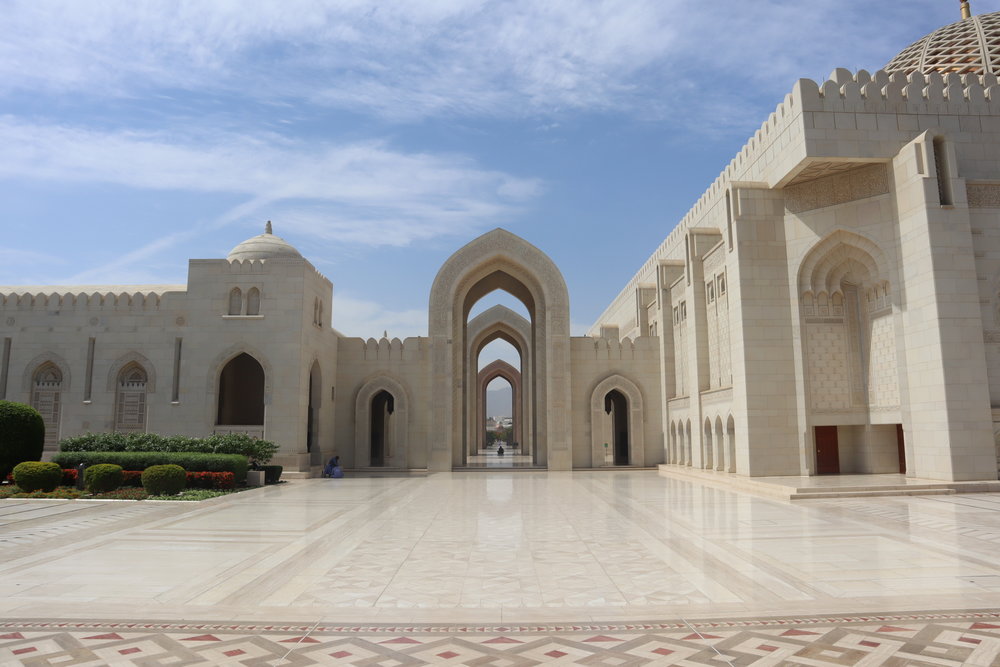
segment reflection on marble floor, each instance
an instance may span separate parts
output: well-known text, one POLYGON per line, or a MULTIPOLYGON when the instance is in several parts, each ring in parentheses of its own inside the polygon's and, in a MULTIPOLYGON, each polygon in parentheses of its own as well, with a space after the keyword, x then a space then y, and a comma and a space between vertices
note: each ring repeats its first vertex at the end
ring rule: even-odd
POLYGON ((736 493, 642 471, 549 473, 498 472, 446 473, 425 476, 298 480, 207 503, 138 503, 7 500, 0 503, 0 574, 5 584, 0 619, 124 618, 333 623, 453 623, 476 624, 627 621, 632 620, 1000 608, 1000 494, 820 500, 797 504, 736 493))

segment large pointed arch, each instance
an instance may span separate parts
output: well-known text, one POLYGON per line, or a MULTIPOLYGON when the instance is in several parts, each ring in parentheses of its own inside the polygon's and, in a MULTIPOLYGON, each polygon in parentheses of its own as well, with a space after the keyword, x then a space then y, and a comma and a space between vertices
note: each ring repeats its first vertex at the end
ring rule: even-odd
POLYGON ((477 300, 496 289, 502 289, 522 301, 531 315, 531 338, 529 344, 532 361, 531 378, 536 426, 535 461, 552 469, 570 469, 572 463, 570 433, 569 299, 564 279, 552 260, 536 247, 505 230, 496 229, 463 246, 442 265, 432 287, 429 306, 429 335, 431 344, 432 390, 435 400, 431 416, 431 430, 438 436, 430 451, 430 468, 445 471, 466 461, 468 430, 464 427, 469 421, 467 376, 470 365, 467 323, 469 311, 477 300))
POLYGON ((402 381, 383 372, 379 372, 362 383, 355 394, 355 465, 362 468, 370 467, 371 420, 371 414, 373 399, 382 392, 387 392, 393 399, 392 431, 391 436, 393 447, 391 454, 383 462, 384 467, 407 468, 410 421, 410 407, 411 401, 409 391, 402 381))
POLYGON ((610 435, 608 415, 606 409, 606 398, 611 392, 616 391, 623 395, 628 403, 629 465, 642 465, 644 453, 644 405, 641 391, 633 381, 619 374, 612 374, 597 384, 591 392, 590 405, 590 414, 592 465, 597 468, 605 464, 606 453, 604 444, 609 442, 610 435))

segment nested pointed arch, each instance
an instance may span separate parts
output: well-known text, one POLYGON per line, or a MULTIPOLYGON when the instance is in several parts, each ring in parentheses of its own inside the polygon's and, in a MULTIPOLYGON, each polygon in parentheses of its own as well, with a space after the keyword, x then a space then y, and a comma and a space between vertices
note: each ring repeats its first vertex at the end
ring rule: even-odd
MULTIPOLYGON (((527 352, 528 342, 531 336, 531 323, 518 313, 503 305, 496 305, 481 313, 469 321, 467 328, 467 336, 472 354, 476 357, 485 345, 497 339, 502 339, 514 346, 523 355, 527 352)), ((523 357, 522 365, 526 364, 523 357)))
POLYGON ((430 295, 429 328, 430 335, 448 331, 458 319, 465 320, 472 306, 478 299, 496 289, 502 289, 522 301, 533 317, 537 317, 536 311, 541 308, 556 314, 564 312, 567 317, 565 327, 568 336, 568 292, 562 275, 552 260, 539 249, 521 238, 505 230, 497 228, 468 243, 453 254, 442 266, 435 278, 430 295))
POLYGON ((131 366, 137 366, 145 372, 146 378, 146 393, 155 393, 156 376, 154 367, 150 360, 138 352, 133 351, 119 357, 110 367, 107 378, 107 389, 110 393, 116 391, 122 372, 131 366))
POLYGON ((429 306, 429 329, 435 402, 430 427, 438 436, 430 453, 432 469, 447 469, 463 463, 471 441, 471 430, 462 427, 471 421, 470 369, 474 364, 467 316, 475 302, 496 289, 504 290, 523 302, 530 315, 530 333, 522 350, 522 358, 530 356, 536 462, 557 469, 567 469, 572 465, 569 441, 569 301, 565 281, 555 264, 538 248, 505 230, 495 229, 456 251, 441 267, 432 286, 429 306))
POLYGON ((378 372, 361 383, 355 394, 355 464, 361 467, 371 466, 371 415, 373 399, 382 392, 387 392, 393 399, 392 441, 394 445, 393 457, 385 464, 395 467, 405 467, 407 461, 411 397, 408 388, 402 380, 384 372, 378 372))
POLYGON ((70 389, 70 368, 67 362, 59 355, 51 352, 47 352, 38 355, 28 362, 24 369, 22 377, 22 389, 26 392, 30 392, 39 371, 44 371, 43 366, 49 365, 58 371, 60 378, 62 391, 70 389))
POLYGON ((609 439, 609 425, 606 401, 609 394, 616 391, 624 397, 628 406, 628 436, 629 464, 641 466, 644 449, 644 404, 641 390, 635 382, 620 374, 612 374, 597 383, 591 393, 590 403, 592 454, 594 467, 598 466, 605 456, 605 444, 609 439))
POLYGON ((855 232, 839 229, 830 234, 814 245, 804 258, 799 270, 799 292, 815 295, 830 294, 839 291, 841 282, 847 281, 860 285, 868 285, 888 282, 889 278, 887 258, 876 242, 855 232))

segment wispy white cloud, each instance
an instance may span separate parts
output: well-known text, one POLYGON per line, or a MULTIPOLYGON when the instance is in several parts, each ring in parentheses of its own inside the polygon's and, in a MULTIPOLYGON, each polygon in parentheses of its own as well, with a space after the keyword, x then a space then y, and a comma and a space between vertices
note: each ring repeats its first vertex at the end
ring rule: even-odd
POLYGON ((391 339, 397 337, 403 340, 407 337, 427 335, 428 318, 426 309, 420 308, 401 310, 391 310, 376 302, 359 298, 338 291, 334 297, 332 317, 332 326, 346 336, 371 337, 379 337, 385 331, 391 339))
MULTIPOLYGON (((515 211, 539 193, 541 183, 482 168, 465 156, 401 152, 379 141, 314 145, 273 135, 246 136, 214 132, 188 136, 165 132, 99 131, 68 126, 27 123, 11 117, 0 117, 0 144, 5 146, 5 159, 0 162, 0 178, 64 182, 109 183, 144 189, 241 194, 253 198, 215 221, 220 226, 254 213, 264 203, 282 216, 282 228, 301 236, 371 245, 405 245, 410 241, 477 230, 515 211)), ((167 244, 182 240, 194 232, 181 232, 154 242, 120 259, 126 263, 144 258, 167 244)))
POLYGON ((102 2, 11 0, 4 7, 5 39, 0 44, 0 89, 129 96, 153 89, 224 91, 260 100, 302 100, 405 120, 445 115, 499 116, 552 113, 567 110, 624 110, 645 115, 690 110, 700 102, 683 94, 691 83, 710 99, 704 88, 740 77, 759 83, 769 96, 805 72, 821 77, 834 65, 875 68, 916 35, 911 33, 919 15, 944 14, 939 0, 911 0, 905 7, 881 6, 879 20, 870 20, 867 0, 813 0, 808 3, 768 0, 695 3, 678 0, 566 0, 561 2, 460 0, 378 4, 360 0, 320 3, 309 0, 258 2, 180 0, 169 3, 110 0, 102 2), (843 62, 845 40, 849 40, 851 62, 843 62))

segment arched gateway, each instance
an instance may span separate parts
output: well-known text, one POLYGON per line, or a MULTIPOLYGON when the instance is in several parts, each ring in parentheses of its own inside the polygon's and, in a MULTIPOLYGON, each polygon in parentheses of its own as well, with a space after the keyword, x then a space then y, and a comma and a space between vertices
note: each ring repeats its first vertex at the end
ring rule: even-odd
POLYGON ((464 463, 470 447, 471 422, 476 418, 473 412, 475 384, 468 381, 476 361, 470 352, 468 323, 470 310, 479 299, 495 290, 504 290, 521 301, 530 315, 530 340, 526 341, 530 362, 530 391, 535 400, 530 421, 522 426, 534 444, 532 453, 535 463, 558 471, 571 469, 569 300, 565 282, 557 267, 542 251, 520 238, 502 229, 495 229, 461 248, 447 260, 437 274, 431 292, 429 307, 429 334, 431 350, 431 390, 435 400, 432 407, 430 429, 435 435, 430 447, 429 468, 433 470, 449 470, 464 463))

